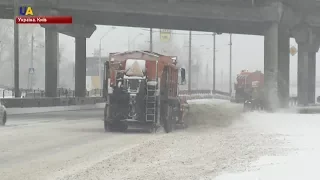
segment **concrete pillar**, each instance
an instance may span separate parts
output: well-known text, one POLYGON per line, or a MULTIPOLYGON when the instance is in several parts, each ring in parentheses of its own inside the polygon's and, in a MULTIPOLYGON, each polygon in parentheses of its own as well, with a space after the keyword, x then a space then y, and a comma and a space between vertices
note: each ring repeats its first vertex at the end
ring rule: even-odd
POLYGON ((285 108, 288 107, 289 103, 290 89, 290 57, 289 53, 290 39, 289 32, 284 28, 280 28, 278 34, 278 86, 279 104, 281 108, 285 108))
POLYGON ((302 69, 300 67, 302 66, 303 60, 302 61, 303 57, 302 58, 303 54, 303 51, 302 53, 300 49, 301 45, 298 45, 298 55, 297 68, 298 66, 297 71, 297 96, 298 104, 300 104, 304 101, 301 100, 301 95, 303 94, 302 90, 303 90, 302 86, 303 84, 302 85, 303 80, 301 75, 302 73, 302 69))
POLYGON ((307 51, 307 45, 302 43, 299 43, 298 46, 298 83, 298 104, 304 106, 308 105, 308 96, 309 88, 308 89, 309 82, 308 84, 309 78, 308 80, 309 76, 309 54, 307 51))
POLYGON ((57 95, 57 77, 58 57, 58 50, 59 46, 58 41, 58 32, 52 30, 46 29, 45 30, 45 93, 46 97, 56 97, 57 95))
POLYGON ((278 39, 279 26, 277 23, 273 23, 265 33, 264 44, 264 74, 265 72, 264 79, 264 89, 265 101, 266 109, 271 111, 276 109, 279 107, 278 88, 278 57, 279 59, 278 52, 278 47, 279 37, 278 39))
POLYGON ((319 34, 312 29, 307 23, 302 23, 292 30, 292 34, 298 44, 298 104, 304 106, 308 105, 310 103, 314 103, 315 99, 315 64, 315 55, 317 51, 318 53, 320 42, 319 34))
POLYGON ((75 40, 75 83, 75 96, 78 97, 85 97, 86 95, 86 38, 84 37, 76 37, 75 40))
POLYGON ((308 59, 309 57, 308 64, 308 97, 308 101, 310 104, 314 104, 315 103, 316 95, 315 93, 316 89, 316 52, 309 52, 308 59))
POLYGON ((315 102, 316 78, 316 54, 319 48, 319 43, 317 42, 315 43, 298 43, 298 104, 304 106, 310 104, 314 104, 315 102))

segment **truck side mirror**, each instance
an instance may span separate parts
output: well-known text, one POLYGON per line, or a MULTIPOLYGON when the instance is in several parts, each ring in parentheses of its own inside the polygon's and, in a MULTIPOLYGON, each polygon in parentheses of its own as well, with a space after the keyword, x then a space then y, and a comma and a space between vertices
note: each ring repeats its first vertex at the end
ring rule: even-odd
POLYGON ((186 82, 186 78, 185 69, 183 68, 180 69, 181 77, 181 83, 183 86, 186 82))

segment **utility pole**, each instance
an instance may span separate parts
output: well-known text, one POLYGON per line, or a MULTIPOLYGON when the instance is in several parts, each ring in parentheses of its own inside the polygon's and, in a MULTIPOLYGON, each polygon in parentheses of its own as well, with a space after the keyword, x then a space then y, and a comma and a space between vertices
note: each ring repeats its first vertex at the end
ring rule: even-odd
MULTIPOLYGON (((209 82, 209 66, 208 59, 206 59, 207 63, 206 61, 206 82, 209 82)), ((205 88, 208 88, 207 84, 208 85, 207 83, 205 88)), ((209 86, 209 88, 210 88, 210 87, 209 86)))
POLYGON ((212 89, 214 93, 216 89, 215 84, 216 86, 216 76, 215 78, 216 70, 216 66, 215 68, 216 60, 216 34, 214 31, 213 36, 213 63, 212 67, 213 71, 212 69, 213 74, 212 76, 213 80, 213 84, 212 89))
POLYGON ((101 40, 100 38, 99 49, 99 58, 98 67, 99 65, 98 69, 99 81, 100 88, 102 89, 103 85, 103 80, 102 76, 103 78, 101 70, 102 62, 102 49, 101 40))
POLYGON ((58 64, 57 62, 57 85, 59 89, 60 87, 60 68, 61 58, 61 54, 59 44, 59 34, 58 32, 57 41, 57 50, 58 50, 57 54, 58 52, 57 57, 58 58, 57 60, 58 64))
POLYGON ((73 86, 72 87, 76 86, 75 85, 75 63, 74 61, 73 68, 73 80, 72 78, 73 82, 73 86))
MULTIPOLYGON (((15 24, 15 20, 13 21, 14 23, 14 93, 16 98, 20 97, 19 79, 19 26, 16 22, 15 24)), ((14 0, 14 15, 15 17, 19 16, 19 9, 18 11, 19 5, 19 0, 14 0)))
POLYGON ((130 51, 130 35, 129 33, 127 42, 128 46, 128 51, 130 51))
POLYGON ((192 59, 191 60, 192 53, 191 55, 192 47, 192 32, 190 29, 189 34, 189 52, 188 67, 188 91, 190 95, 191 93, 191 73, 192 59))
MULTIPOLYGON (((104 87, 103 86, 103 74, 102 69, 103 65, 102 60, 102 42, 103 38, 107 36, 109 33, 115 29, 117 28, 113 27, 115 26, 111 27, 111 29, 109 30, 100 38, 99 43, 99 58, 98 67, 99 65, 98 72, 100 82, 99 85, 100 83, 100 88, 104 87)), ((128 52, 129 50, 129 42, 128 44, 128 52)))
POLYGON ((222 92, 224 89, 224 77, 223 79, 224 73, 222 68, 221 73, 221 82, 222 92))
POLYGON ((229 67, 230 65, 229 69, 230 73, 229 71, 229 92, 231 96, 232 92, 232 34, 230 34, 230 44, 229 42, 230 48, 230 58, 229 67))
POLYGON ((153 50, 153 30, 154 29, 150 28, 150 42, 148 43, 150 43, 149 47, 149 51, 152 52, 153 50))

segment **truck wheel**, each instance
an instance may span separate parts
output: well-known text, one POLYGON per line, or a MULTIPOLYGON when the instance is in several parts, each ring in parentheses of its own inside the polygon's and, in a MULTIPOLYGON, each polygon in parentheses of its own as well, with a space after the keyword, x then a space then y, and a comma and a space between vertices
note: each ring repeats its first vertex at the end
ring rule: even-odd
POLYGON ((109 106, 110 105, 106 104, 104 110, 104 120, 105 122, 108 118, 108 116, 110 112, 108 111, 110 111, 109 106))
POLYGON ((248 112, 249 110, 249 106, 247 102, 245 102, 243 106, 243 112, 248 112))
POLYGON ((164 120, 164 129, 166 133, 169 133, 173 131, 175 124, 173 122, 172 111, 172 107, 170 106, 168 106, 167 113, 167 115, 164 120))
POLYGON ((7 115, 5 111, 2 118, 2 119, 0 123, 1 126, 4 126, 5 125, 7 120, 7 115))
POLYGON ((104 128, 105 132, 109 132, 112 131, 111 124, 110 122, 104 121, 104 128))
POLYGON ((124 132, 128 129, 128 125, 122 122, 119 122, 118 127, 118 129, 120 132, 124 132))

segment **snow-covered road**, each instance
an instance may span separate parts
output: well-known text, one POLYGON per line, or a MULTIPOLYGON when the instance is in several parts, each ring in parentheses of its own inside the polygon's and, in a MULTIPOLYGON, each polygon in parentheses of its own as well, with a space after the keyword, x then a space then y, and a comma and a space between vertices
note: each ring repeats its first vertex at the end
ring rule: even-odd
POLYGON ((189 128, 168 134, 162 133, 151 134, 140 132, 114 133, 105 133, 103 129, 102 110, 94 110, 55 112, 21 116, 13 116, 6 127, 0 127, 0 180, 80 180, 122 180, 129 179, 176 180, 218 179, 222 180, 255 179, 279 179, 299 177, 303 172, 308 173, 303 179, 308 179, 309 171, 316 173, 318 159, 317 152, 318 151, 320 122, 317 121, 318 115, 252 113, 242 114, 242 106, 221 100, 195 100, 191 102, 191 111, 188 117, 189 128))

